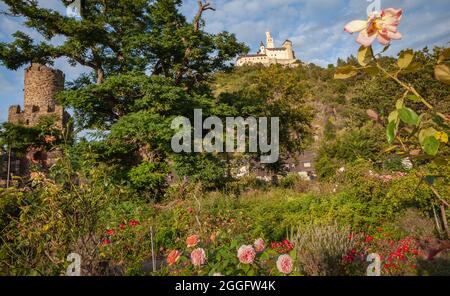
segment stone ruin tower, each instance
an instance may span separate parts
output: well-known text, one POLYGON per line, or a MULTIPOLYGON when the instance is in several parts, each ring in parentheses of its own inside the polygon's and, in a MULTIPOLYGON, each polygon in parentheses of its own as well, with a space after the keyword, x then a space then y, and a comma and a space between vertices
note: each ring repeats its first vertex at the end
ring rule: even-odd
MULTIPOLYGON (((33 63, 25 70, 24 79, 24 107, 22 111, 20 105, 10 106, 8 114, 8 122, 16 124, 21 124, 31 127, 37 125, 42 117, 56 115, 55 127, 56 127, 64 132, 68 127, 68 123, 70 116, 64 109, 64 108, 55 101, 55 96, 59 91, 64 90, 65 76, 62 71, 50 68, 41 64, 33 63)), ((38 165, 45 170, 55 163, 61 154, 59 150, 45 151, 41 148, 30 148, 25 157, 16 157, 13 155, 10 167, 11 171, 11 175, 22 176, 28 175, 32 164, 38 165)))
POLYGON ((64 90, 65 76, 62 71, 50 68, 44 65, 34 63, 25 70, 24 81, 24 109, 17 105, 9 107, 8 120, 9 122, 18 124, 19 123, 29 126, 34 126, 38 123, 40 118, 44 116, 48 116, 53 114, 57 116, 56 126, 61 129, 65 129, 69 118, 68 114, 64 110, 64 108, 55 102, 55 96, 59 91, 64 90))

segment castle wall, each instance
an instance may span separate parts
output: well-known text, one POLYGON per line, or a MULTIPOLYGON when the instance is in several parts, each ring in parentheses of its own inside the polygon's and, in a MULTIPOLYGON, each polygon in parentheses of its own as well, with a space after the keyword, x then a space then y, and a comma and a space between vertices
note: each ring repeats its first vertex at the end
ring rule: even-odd
POLYGON ((239 66, 255 64, 262 64, 266 66, 273 64, 279 64, 291 67, 297 67, 295 55, 292 47, 292 43, 289 39, 284 42, 282 47, 276 48, 274 46, 273 38, 271 37, 270 32, 266 32, 267 40, 266 38, 267 46, 265 46, 261 41, 260 49, 257 54, 252 54, 240 57, 237 61, 235 65, 239 66))
POLYGON ((25 70, 24 85, 25 85, 24 94, 24 106, 25 110, 24 115, 25 123, 32 126, 37 124, 42 116, 54 114, 58 116, 57 126, 60 128, 64 128, 64 111, 62 106, 57 105, 54 98, 58 92, 64 89, 65 76, 62 71, 53 69, 41 64, 33 64, 25 70))
MULTIPOLYGON (((63 107, 55 102, 55 97, 58 92, 64 90, 65 76, 62 71, 53 69, 43 65, 34 63, 24 71, 24 106, 22 110, 20 106, 10 106, 8 113, 8 121, 17 124, 23 124, 29 126, 34 126, 39 123, 40 119, 45 116, 57 115, 56 127, 62 130, 67 127, 67 123, 70 118, 69 114, 65 112, 63 107)), ((60 156, 60 150, 53 150, 50 152, 44 151, 39 148, 31 147, 27 153, 26 157, 18 158, 13 155, 12 160, 11 171, 12 175, 18 175, 23 176, 27 175, 31 164, 38 164, 44 169, 55 163, 60 156)))
POLYGON ((21 123, 23 123, 23 113, 20 106, 19 105, 9 106, 8 117, 8 122, 16 124, 21 123))

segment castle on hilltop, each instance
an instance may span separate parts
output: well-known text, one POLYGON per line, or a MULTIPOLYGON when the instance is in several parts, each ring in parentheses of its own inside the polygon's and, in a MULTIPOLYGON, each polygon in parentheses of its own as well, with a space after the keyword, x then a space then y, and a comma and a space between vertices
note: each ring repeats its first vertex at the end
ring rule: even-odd
POLYGON ((273 64, 279 64, 287 66, 294 67, 298 65, 293 48, 293 43, 289 40, 285 40, 282 45, 282 47, 275 47, 273 39, 270 32, 266 32, 266 45, 262 42, 261 42, 259 51, 255 54, 250 54, 243 56, 239 57, 236 63, 237 66, 250 65, 258 64, 262 64, 266 66, 273 64))
MULTIPOLYGON (((24 105, 23 109, 18 105, 10 106, 8 114, 8 122, 15 124, 20 124, 31 127, 36 126, 42 117, 53 116, 56 120, 55 127, 63 131, 67 129, 70 116, 64 109, 64 108, 55 101, 55 97, 58 92, 64 90, 65 76, 62 71, 50 68, 42 64, 32 63, 29 67, 25 69, 24 78, 24 105)), ((2 160, 0 182, 5 176, 23 176, 28 174, 31 164, 38 165, 45 169, 53 165, 60 156, 60 151, 56 149, 51 151, 46 151, 42 148, 30 147, 25 156, 14 155, 14 153, 4 154, 2 160)))

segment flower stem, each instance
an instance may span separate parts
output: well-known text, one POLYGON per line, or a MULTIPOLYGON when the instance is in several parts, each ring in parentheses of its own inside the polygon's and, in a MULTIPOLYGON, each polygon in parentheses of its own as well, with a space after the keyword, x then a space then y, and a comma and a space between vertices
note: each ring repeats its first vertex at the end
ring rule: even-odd
POLYGON ((435 108, 430 104, 416 91, 414 87, 407 84, 400 80, 395 76, 391 74, 382 67, 380 65, 377 60, 376 66, 383 72, 383 73, 395 81, 404 88, 418 97, 424 105, 428 107, 431 111, 432 110, 435 108))

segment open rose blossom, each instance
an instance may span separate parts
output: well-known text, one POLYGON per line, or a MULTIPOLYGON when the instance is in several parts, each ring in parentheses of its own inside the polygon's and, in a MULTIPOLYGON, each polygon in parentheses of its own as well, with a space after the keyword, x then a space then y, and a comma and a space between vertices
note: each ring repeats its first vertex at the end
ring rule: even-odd
POLYGON ((260 239, 255 240, 254 244, 256 252, 258 252, 259 253, 264 251, 265 249, 265 243, 263 239, 262 238, 258 238, 260 239))
POLYGON ((237 257, 238 257, 240 262, 244 264, 252 264, 255 258, 256 254, 255 249, 250 245, 242 245, 238 250, 237 257))
POLYGON ((199 242, 199 236, 197 235, 193 235, 189 236, 186 240, 186 244, 188 248, 191 247, 196 247, 199 242))
POLYGON ((180 252, 177 250, 172 250, 167 257, 167 264, 170 266, 174 265, 178 261, 181 256, 181 252, 180 252))
POLYGON ((293 262, 292 258, 288 255, 280 255, 276 263, 277 268, 281 273, 285 274, 289 274, 292 272, 293 268, 293 262))
POLYGON ((206 263, 206 257, 204 249, 200 248, 196 248, 198 249, 193 250, 191 254, 191 261, 194 266, 200 266, 206 263))
POLYGON ((391 40, 397 40, 402 38, 402 35, 398 31, 398 27, 403 13, 402 9, 389 8, 382 11, 381 13, 375 12, 370 15, 367 20, 356 20, 349 23, 345 26, 345 31, 351 33, 360 32, 356 41, 363 46, 368 47, 377 39, 382 45, 388 45, 391 40))

